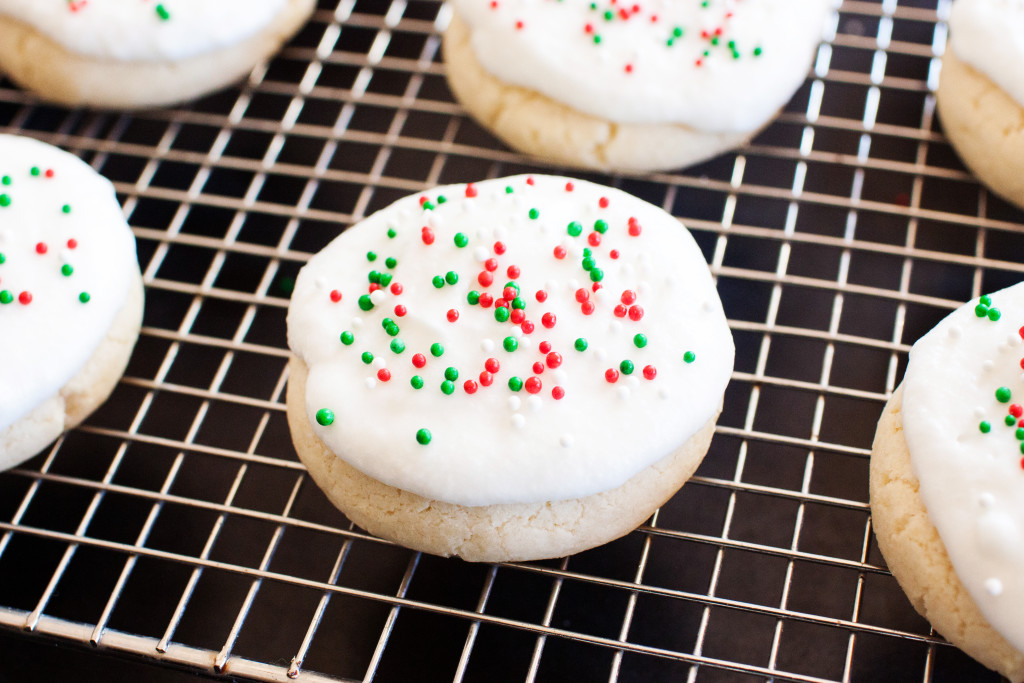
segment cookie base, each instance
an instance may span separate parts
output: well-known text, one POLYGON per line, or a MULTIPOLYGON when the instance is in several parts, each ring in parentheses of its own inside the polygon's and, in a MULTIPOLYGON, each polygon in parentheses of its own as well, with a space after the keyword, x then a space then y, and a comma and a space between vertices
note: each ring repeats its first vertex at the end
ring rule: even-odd
POLYGON ((443 50, 449 85, 462 106, 483 126, 512 148, 560 165, 602 171, 647 171, 664 170, 692 165, 744 144, 759 131, 744 133, 708 133, 682 125, 664 124, 623 124, 597 118, 577 111, 530 89, 504 83, 487 72, 480 64, 471 46, 468 26, 454 14, 443 38, 443 50))
POLYGON ((457 556, 469 561, 507 561, 540 559, 565 556, 614 540, 632 531, 678 491, 700 464, 710 444, 718 414, 676 451, 632 477, 616 489, 576 499, 553 502, 467 506, 433 500, 388 485, 366 475, 339 458, 315 435, 306 413, 305 390, 308 368, 300 358, 291 358, 287 394, 287 417, 296 451, 312 477, 330 500, 356 524, 373 534, 416 550, 443 556, 457 556))
POLYGON ((1024 108, 986 76, 962 61, 949 48, 943 57, 941 76, 937 93, 937 105, 942 126, 950 142, 967 167, 994 192, 1011 203, 1024 209, 1024 108))
POLYGON ((264 30, 238 44, 179 61, 127 62, 84 56, 67 50, 55 41, 20 21, 0 15, 0 67, 14 82, 51 102, 64 105, 127 109, 164 106, 195 98, 226 86, 242 78, 257 64, 274 54, 306 21, 314 9, 315 0, 291 0, 264 30))
POLYGON ((899 387, 886 406, 880 419, 873 445, 870 466, 870 498, 873 524, 879 547, 891 571, 917 612, 948 640, 976 660, 1016 682, 1024 681, 1024 654, 1014 649, 985 619, 956 574, 937 530, 929 520, 927 511, 918 493, 919 483, 912 469, 911 456, 903 434, 901 410, 901 391, 899 387))
POLYGON ((83 367, 58 393, 41 403, 27 415, 0 432, 0 471, 13 467, 34 456, 65 431, 78 425, 106 400, 119 381, 127 365, 141 328, 144 304, 144 293, 141 275, 136 267, 125 304, 116 316, 106 336, 83 367))

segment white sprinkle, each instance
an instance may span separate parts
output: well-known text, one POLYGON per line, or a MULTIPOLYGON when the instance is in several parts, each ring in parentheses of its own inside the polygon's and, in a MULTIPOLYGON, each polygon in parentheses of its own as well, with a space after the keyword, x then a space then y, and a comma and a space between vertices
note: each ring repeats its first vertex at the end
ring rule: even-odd
POLYGON ((574 441, 572 436, 568 434, 563 434, 559 440, 561 447, 568 448, 572 446, 574 441))
POLYGON ((513 411, 518 411, 521 407, 522 403, 520 397, 513 395, 508 398, 508 402, 509 408, 513 411))
POLYGON ((974 416, 979 419, 985 417, 985 410, 981 406, 977 406, 974 410, 974 416))
MULTIPOLYGON (((528 350, 532 348, 533 342, 531 336, 522 336, 519 340, 519 348, 522 350, 528 350)), ((521 328, 517 328, 517 331, 521 333, 521 328)))
POLYGON ((371 390, 375 388, 377 384, 376 378, 372 377, 366 377, 365 382, 366 387, 371 390))
POLYGON ((532 395, 527 398, 527 404, 531 411, 535 412, 539 412, 543 406, 543 402, 540 396, 532 395))
POLYGON ((666 400, 670 397, 670 393, 667 387, 662 386, 658 391, 658 395, 662 400, 666 400))
POLYGON ((494 350, 494 341, 489 338, 484 338, 481 342, 481 348, 484 352, 489 353, 494 350))
POLYGON ((314 281, 316 288, 320 289, 324 289, 327 285, 326 278, 322 276, 317 276, 314 281))
POLYGON ((612 334, 616 334, 620 332, 622 328, 621 322, 617 320, 612 320, 609 325, 609 330, 612 334))
POLYGON ((475 259, 481 263, 485 261, 490 257, 486 248, 482 246, 479 246, 474 249, 473 254, 475 259))
POLYGON ((546 291, 550 293, 551 292, 555 291, 558 285, 558 280, 547 280, 544 286, 546 291))
POLYGON ((961 327, 954 325, 949 328, 948 332, 948 336, 951 338, 956 339, 960 337, 962 333, 961 327))
POLYGON ((371 363, 371 366, 378 369, 386 367, 386 361, 383 355, 375 356, 371 363))
POLYGON ((643 280, 637 284, 636 290, 638 294, 645 294, 650 290, 650 286, 648 282, 643 280))
POLYGON ((362 328, 363 324, 362 318, 357 316, 352 318, 351 323, 352 327, 357 328, 362 328))
POLYGON ((512 426, 516 428, 522 428, 525 426, 526 420, 522 414, 517 413, 512 416, 511 421, 512 426))
POLYGON ((986 591, 993 597, 999 597, 1003 592, 1003 583, 998 579, 993 577, 986 580, 984 583, 986 591))
POLYGON ((981 508, 986 510, 991 509, 995 502, 994 496, 989 492, 981 492, 978 497, 978 503, 981 508))
POLYGON ((1007 338, 1007 346, 1011 348, 1021 343, 1022 339, 1020 334, 1010 334, 1007 338))
POLYGON ((640 380, 636 373, 632 375, 628 376, 626 380, 630 388, 635 390, 640 384, 640 380))
POLYGON ((559 368, 553 371, 553 375, 555 379, 557 385, 565 387, 563 386, 567 383, 568 376, 565 370, 561 368, 559 368))
POLYGON ((429 214, 427 219, 429 227, 436 228, 441 228, 444 224, 444 218, 438 214, 436 210, 432 210, 427 213, 429 214))
POLYGON ((628 400, 631 395, 631 391, 628 386, 620 385, 617 389, 617 394, 621 400, 628 400))
POLYGON ((567 282, 567 289, 571 292, 575 292, 579 287, 579 282, 574 279, 569 279, 567 282))
POLYGON ((378 289, 370 294, 370 298, 371 302, 375 305, 381 305, 387 297, 386 291, 383 289, 378 289))
POLYGON ((982 366, 984 371, 989 372, 994 368, 994 362, 990 359, 985 361, 984 361, 982 366))
POLYGON ((599 348, 594 351, 594 354, 597 360, 603 362, 607 357, 607 351, 603 348, 599 348))

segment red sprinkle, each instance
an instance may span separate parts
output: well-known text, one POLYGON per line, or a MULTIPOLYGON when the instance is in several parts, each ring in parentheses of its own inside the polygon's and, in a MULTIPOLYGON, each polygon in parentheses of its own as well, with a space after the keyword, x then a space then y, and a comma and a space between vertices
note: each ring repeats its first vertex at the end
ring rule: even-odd
POLYGON ((368 293, 372 293, 380 289, 381 289, 381 287, 379 283, 370 283, 368 287, 368 293))
POLYGON ((591 286, 592 291, 597 292, 600 288, 601 290, 602 286, 600 282, 593 282, 591 286))
POLYGON ((609 253, 609 257, 614 260, 617 260, 620 256, 620 252, 616 249, 612 249, 609 253))
POLYGON ((33 298, 32 294, 28 291, 22 291, 19 295, 19 302, 24 305, 28 305, 32 302, 33 298))
MULTIPOLYGON (((478 192, 475 186, 471 183, 468 183, 465 189, 465 197, 472 198, 477 196, 478 192)), ((492 6, 496 4, 497 3, 492 3, 492 6)))
POLYGON ((606 197, 601 197, 598 203, 600 208, 607 208, 609 205, 609 199, 606 197))
POLYGON ((485 386, 490 386, 493 382, 493 378, 492 374, 486 371, 482 371, 479 376, 479 381, 480 385, 485 386))
POLYGON ((643 375, 645 379, 652 380, 656 377, 657 372, 656 368, 652 365, 648 365, 643 368, 643 375))
POLYGON ((485 292, 480 294, 479 301, 479 305, 484 308, 488 308, 492 305, 493 301, 493 297, 489 294, 485 292))
POLYGON ((575 293, 575 298, 577 302, 582 303, 589 299, 590 293, 584 288, 578 288, 575 293))
POLYGON ((390 287, 390 291, 396 296, 401 294, 404 290, 403 285, 397 282, 393 282, 390 287))
POLYGON ((67 246, 68 248, 73 250, 73 249, 77 248, 78 244, 77 240, 73 238, 72 238, 67 241, 67 246))
POLYGON ((524 334, 531 334, 535 329, 535 324, 528 320, 524 320, 520 326, 524 334))
POLYGON ((464 385, 464 389, 467 394, 474 394, 478 389, 477 382, 471 379, 465 381, 464 385))
POLYGON ((550 352, 552 347, 551 343, 545 340, 540 343, 538 347, 539 352, 546 354, 550 352))
POLYGON ((507 300, 510 301, 514 300, 518 295, 518 293, 515 288, 510 286, 504 288, 502 292, 503 297, 507 300))
POLYGON ((541 321, 543 326, 548 329, 552 328, 556 325, 557 319, 555 314, 548 312, 543 315, 541 321))
POLYGON ((378 370, 377 375, 378 379, 382 382, 388 382, 391 378, 391 372, 386 368, 382 368, 378 370))
POLYGON ((514 324, 521 324, 525 319, 525 312, 521 309, 513 309, 510 314, 510 321, 514 324))
POLYGON ((1024 413, 1024 408, 1019 404, 1011 404, 1009 408, 1009 414, 1016 418, 1021 418, 1024 413))
POLYGON ((36 243, 35 250, 40 255, 47 253, 48 249, 47 245, 42 242, 36 243))
POLYGON ((491 373, 497 373, 500 369, 500 364, 497 359, 492 357, 487 359, 484 364, 487 371, 491 373))
POLYGON ((517 279, 520 275, 520 268, 515 265, 510 265, 506 272, 508 277, 512 279, 517 279))
POLYGON ((493 275, 486 270, 480 272, 477 279, 480 285, 484 287, 490 286, 493 282, 493 275))
POLYGON ((407 307, 401 304, 395 305, 394 311, 395 315, 399 317, 403 317, 407 312, 407 307))
POLYGON ((534 362, 532 367, 534 374, 538 375, 543 373, 545 369, 545 364, 539 361, 534 362))
POLYGON ((540 392, 542 388, 542 383, 539 377, 532 376, 526 380, 524 387, 528 393, 532 394, 536 394, 540 392))
POLYGON ((559 400, 563 398, 565 394, 565 392, 563 388, 559 386, 555 386, 552 390, 551 395, 555 400, 559 400))
POLYGON ((341 301, 342 297, 342 293, 335 289, 330 292, 330 298, 332 302, 336 303, 341 301))
POLYGON ((553 369, 559 367, 562 363, 562 358, 560 354, 556 352, 551 352, 547 354, 545 361, 548 367, 553 369))
POLYGON ((486 270, 492 272, 498 269, 498 260, 492 257, 487 259, 484 264, 486 270))
POLYGON ((417 353, 412 356, 412 363, 414 367, 419 368, 423 368, 426 364, 426 358, 424 354, 420 353, 417 353))
POLYGON ((448 309, 446 316, 448 321, 452 323, 456 322, 459 317, 459 313, 457 309, 448 309))
POLYGON ((581 306, 581 312, 585 315, 591 315, 595 310, 595 304, 591 301, 585 301, 581 306))
POLYGON ((601 241, 601 234, 597 232, 593 232, 588 235, 588 242, 591 246, 596 247, 600 245, 601 241))
POLYGON ((497 255, 501 255, 505 253, 506 247, 502 241, 496 241, 493 246, 493 250, 497 255))
POLYGON ((637 297, 635 292, 627 289, 623 291, 621 295, 620 300, 623 304, 629 305, 635 302, 637 297))
POLYGON ((634 321, 638 321, 642 319, 644 314, 644 311, 642 307, 637 305, 634 305, 629 308, 628 313, 629 318, 634 321))
POLYGON ((423 227, 421 236, 423 243, 427 245, 431 245, 435 240, 435 236, 432 230, 427 227, 423 227))
POLYGON ((46 178, 53 178, 55 173, 53 169, 47 169, 44 174, 46 178))
POLYGON ((571 182, 567 182, 565 186, 565 190, 566 192, 570 192, 574 191, 574 184, 571 182))
POLYGON ((548 297, 548 293, 544 290, 538 290, 535 295, 536 300, 539 302, 544 302, 548 297))
POLYGON ((638 221, 635 217, 630 217, 628 221, 628 234, 635 237, 641 234, 642 229, 638 221))
POLYGON ((553 253, 554 257, 560 260, 565 258, 567 254, 567 249, 563 246, 559 245, 554 248, 553 253))
POLYGON ((616 305, 613 311, 614 315, 621 318, 627 316, 627 306, 620 304, 616 305))
POLYGON ((610 383, 614 383, 618 380, 619 376, 619 371, 613 368, 609 368, 605 373, 605 377, 606 381, 610 383))
POLYGON ((535 182, 532 176, 528 176, 526 180, 527 185, 534 186, 535 182))

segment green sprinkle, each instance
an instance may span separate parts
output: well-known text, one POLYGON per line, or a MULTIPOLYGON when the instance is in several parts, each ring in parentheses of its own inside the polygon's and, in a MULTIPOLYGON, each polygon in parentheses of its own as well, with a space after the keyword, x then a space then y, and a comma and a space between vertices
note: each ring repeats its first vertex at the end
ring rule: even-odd
POLYGON ((674 37, 679 38, 683 36, 684 35, 684 31, 682 27, 676 27, 674 28, 672 33, 674 37))
POLYGON ((431 432, 425 428, 420 428, 416 433, 416 440, 419 444, 423 445, 427 445, 431 442, 432 438, 431 432))
POLYGON ((454 285, 458 282, 459 278, 458 274, 453 271, 448 271, 445 276, 445 282, 450 285, 454 285))
POLYGON ((625 375, 629 375, 633 373, 635 367, 633 362, 627 359, 622 361, 619 366, 621 372, 625 375))
POLYGON ((382 288, 388 286, 391 282, 393 278, 393 275, 389 273, 381 273, 379 277, 379 283, 382 288))
POLYGON ((0 304, 9 304, 13 301, 13 297, 12 293, 8 290, 0 290, 0 304))
POLYGON ((754 48, 753 53, 753 54, 756 58, 761 56, 763 52, 762 48, 759 46, 754 48))
POLYGON ((368 311, 374 308, 374 305, 369 294, 364 294, 359 297, 358 301, 358 305, 360 309, 364 311, 368 311))
POLYGON ((1004 419, 1004 423, 1008 426, 1014 426, 1016 423, 1016 418, 1015 418, 1011 415, 1007 415, 1004 419))
POLYGON ((595 34, 593 37, 593 43, 595 44, 599 44, 602 42, 602 38, 599 34, 595 34))
POLYGON ((992 298, 987 295, 982 295, 979 300, 981 304, 983 304, 987 306, 991 306, 992 302, 992 298))
POLYGON ((691 351, 686 351, 683 356, 684 362, 688 363, 693 363, 696 358, 695 353, 691 351))
POLYGON ((539 218, 539 211, 535 208, 531 208, 528 215, 531 220, 535 220, 539 218))
POLYGON ((1015 431, 1015 435, 1018 440, 1024 440, 1024 427, 1020 427, 1015 431))
POLYGON ((87 292, 81 292, 79 295, 79 299, 81 303, 88 303, 91 299, 91 295, 87 292))
POLYGON ((41 173, 40 167, 34 166, 30 168, 30 175, 35 176, 39 176, 41 173))
POLYGON ((988 312, 988 306, 982 303, 975 306, 975 313, 977 317, 981 318, 986 316, 988 312))
POLYGON ((633 341, 634 345, 638 348, 643 348, 647 345, 648 341, 647 337, 643 333, 639 333, 634 336, 633 341))
POLYGON ((992 321, 996 321, 1000 319, 1001 315, 1001 311, 997 308, 990 308, 987 314, 988 318, 992 321))
POLYGON ((380 284, 381 273, 376 270, 372 270, 368 272, 368 281, 372 284, 380 284))
POLYGON ((471 290, 467 295, 467 302, 471 305, 478 305, 480 297, 480 293, 475 290, 471 290))
POLYGON ((361 359, 363 363, 368 365, 372 363, 374 359, 372 352, 366 351, 361 354, 361 359))
POLYGON ((592 250, 588 247, 584 247, 582 252, 584 257, 591 257, 592 255, 592 250))
POLYGON ((400 354, 405 350, 406 346, 404 342, 400 339, 395 338, 391 341, 390 345, 390 349, 396 354, 400 354))
POLYGON ((418 375, 414 375, 410 380, 410 383, 413 388, 418 390, 422 388, 424 384, 424 381, 422 377, 418 375))
POLYGON ((457 380, 459 376, 459 371, 454 367, 447 367, 444 373, 445 379, 453 382, 457 380))
POLYGON ((435 357, 441 357, 444 353, 444 347, 440 343, 434 342, 430 347, 430 353, 435 357))
POLYGON ((520 286, 514 281, 510 281, 505 283, 503 289, 510 288, 514 289, 517 295, 521 292, 520 286))
POLYGON ((599 282, 603 280, 604 274, 602 268, 595 267, 590 270, 590 279, 594 282, 599 282))
POLYGON ((587 257, 583 259, 581 264, 583 269, 588 272, 593 269, 595 265, 595 260, 591 257, 587 257))
POLYGON ((575 344, 574 342, 574 347, 577 351, 581 352, 585 351, 588 347, 588 343, 586 339, 581 337, 581 338, 576 339, 575 344))
POLYGON ((510 194, 514 193, 514 189, 510 186, 506 186, 505 190, 506 194, 510 194))
POLYGON ((455 390, 455 386, 453 382, 449 380, 446 380, 441 383, 440 387, 442 392, 447 395, 451 395, 455 390))
POLYGON ((322 426, 329 426, 334 422, 335 416, 333 412, 329 409, 325 408, 318 410, 315 416, 317 422, 322 426))
POLYGON ((340 336, 340 340, 345 346, 351 345, 354 341, 354 334, 350 331, 343 331, 340 336))
POLYGON ((434 204, 428 201, 425 201, 421 207, 425 210, 432 210, 436 207, 435 206, 434 204))
POLYGON ((997 389, 995 393, 995 396, 998 401, 1002 403, 1006 403, 1010 401, 1012 394, 1011 390, 1007 387, 1004 386, 997 389))
POLYGON ((388 269, 393 269, 397 266, 398 262, 396 258, 392 257, 388 257, 385 261, 385 264, 388 269))
POLYGON ((468 237, 464 233, 458 232, 454 237, 454 244, 459 248, 463 248, 467 246, 469 241, 468 237))
POLYGON ((377 255, 374 251, 371 251, 367 252, 366 257, 368 261, 373 262, 377 259, 377 255))
POLYGON ((598 219, 594 224, 594 230, 599 233, 603 234, 607 232, 608 228, 608 223, 602 219, 598 219))
POLYGON ((155 8, 156 14, 162 21, 166 21, 170 19, 170 14, 163 4, 158 4, 155 8))
POLYGON ((607 21, 611 21, 613 20, 615 15, 614 14, 611 10, 606 10, 603 15, 605 20, 607 21))
POLYGON ((64 264, 61 268, 61 273, 66 277, 71 276, 74 271, 73 267, 69 264, 64 264))
POLYGON ((503 348, 508 352, 514 352, 518 347, 518 342, 516 338, 511 336, 507 336, 503 341, 503 348))
POLYGON ((519 377, 513 376, 508 381, 508 387, 513 391, 517 392, 521 390, 523 386, 523 381, 519 377))
POLYGON ((443 287, 445 283, 445 279, 439 275, 437 275, 432 278, 432 283, 434 287, 439 289, 443 287))
POLYGON ((389 228, 387 231, 387 236, 389 239, 393 239, 396 237, 397 233, 394 229, 395 228, 389 228))
POLYGON ((9 195, 5 194, 0 194, 0 207, 8 207, 11 203, 11 199, 9 195))
POLYGON ((526 305, 525 301, 522 297, 518 296, 513 299, 512 304, 512 309, 525 309, 526 305))
POLYGON ((497 322, 502 323, 508 321, 510 316, 510 312, 507 307, 502 306, 494 308, 494 317, 497 322))
POLYGON ((6 260, 6 256, 2 253, 0 253, 0 265, 2 265, 6 260))
POLYGON ((7 186, 11 185, 12 181, 10 177, 11 176, 5 175, 0 179, 0 184, 7 186))
POLYGON ((395 337, 400 333, 400 329, 398 325, 393 323, 384 328, 386 333, 388 336, 395 337))
POLYGON ((389 326, 395 324, 393 319, 389 317, 385 317, 381 322, 382 328, 386 330, 389 326))
POLYGON ((61 211, 65 214, 70 214, 72 209, 70 205, 66 204, 64 205, 63 205, 61 211))
POLYGON ((988 434, 991 430, 991 424, 987 421, 982 421, 979 425, 979 429, 981 433, 988 434))
POLYGON ((570 236, 575 237, 579 236, 582 232, 582 226, 578 221, 573 221, 568 224, 567 228, 567 232, 570 236))

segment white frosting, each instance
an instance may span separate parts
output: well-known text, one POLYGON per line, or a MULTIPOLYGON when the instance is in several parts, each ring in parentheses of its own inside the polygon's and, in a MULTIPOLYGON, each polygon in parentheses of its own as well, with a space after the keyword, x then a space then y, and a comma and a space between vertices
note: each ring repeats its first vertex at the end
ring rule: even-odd
POLYGON ((52 396, 77 373, 97 348, 126 300, 135 261, 135 241, 126 224, 111 184, 78 158, 46 144, 27 138, 0 134, 0 255, 0 368, 0 432, 30 412, 38 404, 52 396), (90 295, 87 304, 79 300, 82 291, 90 295), (31 295, 30 303, 22 303, 23 292, 31 295), (72 267, 69 276, 61 272, 64 265, 72 267))
POLYGON ((471 28, 471 47, 484 68, 504 82, 532 89, 581 112, 616 122, 682 124, 710 132, 751 132, 771 119, 805 79, 833 0, 708 0, 706 8, 700 0, 648 0, 638 3, 597 2, 594 10, 589 0, 499 0, 455 0, 456 11, 471 28))
POLYGON ((26 23, 73 52, 92 57, 128 61, 156 61, 184 59, 236 44, 262 30, 286 7, 288 0, 128 0, 0 0, 0 17, 8 16, 26 23), (167 19, 163 18, 158 10, 165 10, 167 19))
POLYGON ((1020 105, 1024 107, 1024 0, 956 0, 951 10, 949 21, 951 45, 958 58, 987 76, 1020 105))
POLYGON ((676 449, 717 413, 733 365, 733 342, 709 270, 690 234, 668 213, 621 191, 576 180, 546 176, 516 177, 435 189, 425 195, 435 208, 420 208, 421 196, 406 197, 345 231, 305 265, 298 278, 288 314, 289 345, 309 368, 305 407, 317 436, 349 464, 383 482, 434 499, 467 505, 563 500, 609 490, 676 449), (504 285, 513 279, 520 285, 526 319, 536 327, 529 333, 511 321, 497 322, 494 308, 468 304, 471 289, 501 299, 504 285), (363 312, 357 303, 369 286, 369 270, 393 274, 392 284, 373 293, 374 309, 363 312), (644 317, 636 320, 614 314, 625 289, 634 291, 644 317), (597 294, 582 263, 584 247, 591 248, 605 286, 597 294), (386 317, 394 320, 406 350, 396 354, 383 324, 386 317), (605 373, 629 359, 635 372, 608 383, 605 373), (491 386, 478 385, 490 357, 501 363, 491 386), (599 246, 587 247, 598 219, 609 224, 599 246), (451 396, 440 389, 448 367, 459 370, 451 396), (493 285, 482 287, 477 276, 496 258, 493 285), (575 291, 588 291, 594 312, 585 316, 575 291), (315 422, 318 409, 332 409, 335 421, 327 427, 315 422), (457 284, 435 288, 432 277, 458 274, 457 284), (416 442, 417 431, 426 428, 433 437, 427 446, 416 442), (574 220, 583 225, 582 235, 570 237, 567 227, 574 220), (527 384, 517 392, 508 387, 513 375, 527 384), (641 234, 629 235, 629 218, 637 218, 641 234), (414 367, 413 356, 420 352, 427 360, 422 370, 414 367), (441 343, 445 354, 435 359, 429 347, 441 343), (548 353, 561 354, 561 364, 547 365, 548 353), (508 337, 519 340, 517 351, 504 349, 508 337), (423 229, 433 231, 433 245, 423 243, 423 229), (648 338, 643 349, 633 343, 638 332, 648 338), (414 374, 424 379, 423 389, 411 388, 414 374), (466 379, 478 382, 475 394, 465 391, 466 379), (348 347, 339 338, 347 330, 355 335, 348 347), (500 238, 508 251, 497 255, 493 245, 500 238), (573 348, 578 337, 588 342, 585 352, 573 348), (653 380, 643 377, 648 364, 657 369, 653 380), (466 247, 455 246, 459 232, 467 237, 466 247), (545 327, 545 314, 554 314, 554 327, 545 327), (367 350, 375 357, 370 365, 360 359, 367 350), (508 277, 510 265, 520 268, 519 277, 508 277), (565 259, 555 258, 556 246, 566 249, 565 259), (390 380, 380 382, 377 372, 390 371, 390 380), (396 316, 395 306, 406 306, 406 316, 396 316), (543 288, 548 297, 540 303, 535 294, 543 288), (398 259, 395 268, 387 268, 387 257, 398 259), (395 282, 402 284, 401 295, 391 292, 395 282), (459 313, 454 323, 447 318, 452 308, 459 313), (610 332, 613 319, 622 327, 610 332))
POLYGON ((991 306, 1002 314, 997 321, 976 315, 977 300, 955 311, 913 346, 903 385, 902 423, 923 502, 950 556, 954 569, 987 620, 1018 650, 1024 651, 1024 621, 1020 617, 1024 602, 1024 471, 1018 418, 1009 427, 1004 420, 1024 403, 1024 346, 1020 331, 1024 322, 1024 282, 991 295, 991 306), (1002 386, 1010 391, 1011 399, 1002 403, 995 394, 1002 386), (980 424, 985 421, 991 429, 984 434, 980 424))

